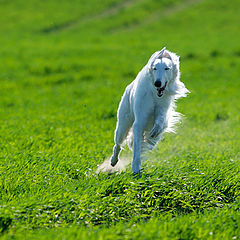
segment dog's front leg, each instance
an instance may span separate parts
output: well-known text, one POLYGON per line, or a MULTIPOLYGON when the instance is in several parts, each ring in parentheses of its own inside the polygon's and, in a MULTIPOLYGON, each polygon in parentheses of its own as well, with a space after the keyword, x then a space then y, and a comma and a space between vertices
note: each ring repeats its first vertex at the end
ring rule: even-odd
POLYGON ((159 113, 155 116, 155 120, 154 125, 151 131, 150 132, 150 137, 154 138, 160 135, 163 131, 166 126, 164 125, 166 125, 166 121, 164 116, 166 115, 159 113))
POLYGON ((141 149, 143 134, 143 126, 140 124, 136 122, 133 125, 133 136, 134 134, 133 140, 134 138, 133 145, 133 155, 132 170, 134 174, 139 174, 141 169, 141 149))

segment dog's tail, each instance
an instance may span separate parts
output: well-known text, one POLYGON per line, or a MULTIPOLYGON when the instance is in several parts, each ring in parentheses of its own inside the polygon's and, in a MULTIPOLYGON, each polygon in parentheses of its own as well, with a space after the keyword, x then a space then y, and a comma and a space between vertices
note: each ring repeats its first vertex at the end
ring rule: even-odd
POLYGON ((128 144, 128 147, 131 151, 133 148, 133 133, 132 128, 131 128, 128 133, 126 140, 127 146, 128 144))

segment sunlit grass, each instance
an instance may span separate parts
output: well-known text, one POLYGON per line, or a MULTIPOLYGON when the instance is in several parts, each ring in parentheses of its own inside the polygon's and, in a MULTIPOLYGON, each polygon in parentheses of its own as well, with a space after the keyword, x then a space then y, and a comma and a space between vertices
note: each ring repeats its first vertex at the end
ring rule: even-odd
POLYGON ((239 33, 237 27, 240 15, 236 13, 238 1, 232 1, 230 5, 224 1, 203 1, 172 14, 156 17, 156 13, 183 3, 177 2, 172 5, 167 1, 133 1, 125 6, 125 2, 93 1, 81 3, 76 1, 69 3, 62 1, 58 3, 53 0, 49 2, 1 2, 1 44, 0 79, 1 83, 0 98, 0 175, 1 179, 0 224, 3 239, 74 239, 78 238, 105 239, 238 239, 239 233, 239 125, 240 118, 239 95, 239 33), (176 135, 166 134, 155 150, 148 155, 141 180, 132 177, 130 166, 122 173, 109 175, 96 173, 97 166, 110 156, 112 149, 117 107, 124 89, 134 78, 153 52, 165 46, 181 56, 181 78, 192 94, 178 102, 178 111, 185 115, 176 135), (42 31, 72 19, 79 19, 71 27, 50 31, 42 31), (81 17, 87 17, 81 22, 81 17))

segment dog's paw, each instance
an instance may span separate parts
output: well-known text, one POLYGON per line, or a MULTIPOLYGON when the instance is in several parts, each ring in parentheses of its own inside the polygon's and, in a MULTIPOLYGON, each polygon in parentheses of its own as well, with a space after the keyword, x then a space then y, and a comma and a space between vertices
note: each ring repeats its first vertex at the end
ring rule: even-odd
POLYGON ((133 178, 138 179, 142 178, 142 174, 140 170, 139 172, 133 172, 133 178))
POLYGON ((143 178, 142 177, 142 175, 144 170, 142 167, 141 169, 137 171, 133 171, 133 177, 137 179, 143 178))
POLYGON ((156 137, 161 133, 162 129, 159 124, 155 124, 153 128, 150 132, 150 137, 152 138, 156 137))
POLYGON ((119 159, 118 158, 114 158, 112 155, 111 160, 111 166, 114 167, 117 163, 119 159))

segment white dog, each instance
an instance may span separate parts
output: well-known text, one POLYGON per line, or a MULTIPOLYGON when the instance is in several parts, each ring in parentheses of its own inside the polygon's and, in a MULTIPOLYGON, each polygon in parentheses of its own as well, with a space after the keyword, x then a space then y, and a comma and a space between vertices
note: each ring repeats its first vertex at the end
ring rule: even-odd
POLYGON ((111 158, 111 165, 114 166, 117 164, 121 146, 126 138, 130 149, 133 144, 133 153, 132 170, 134 174, 140 173, 141 167, 141 154, 145 149, 149 150, 153 148, 161 138, 162 133, 167 132, 174 132, 174 125, 180 118, 180 114, 175 111, 175 100, 181 97, 185 97, 188 91, 180 80, 179 61, 179 57, 175 54, 163 48, 162 50, 154 53, 151 57, 148 62, 139 73, 136 78, 131 84, 127 86, 120 102, 117 115, 117 123, 115 133, 115 144, 111 158))

